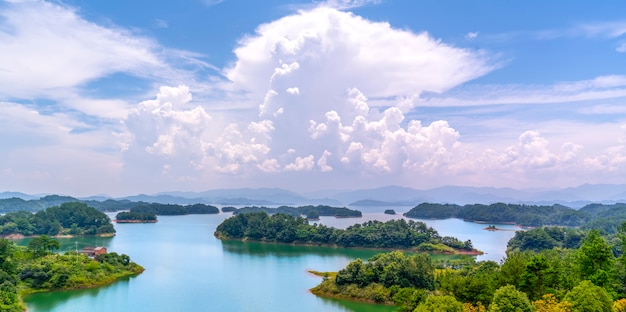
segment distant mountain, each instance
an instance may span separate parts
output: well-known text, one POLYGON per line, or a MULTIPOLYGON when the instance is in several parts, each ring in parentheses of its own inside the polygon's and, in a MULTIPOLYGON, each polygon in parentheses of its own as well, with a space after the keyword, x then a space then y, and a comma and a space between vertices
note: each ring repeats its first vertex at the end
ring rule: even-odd
POLYGON ((37 199, 39 197, 32 195, 25 194, 20 192, 4 192, 0 193, 0 199, 17 198, 25 200, 37 199))
POLYGON ((499 202, 510 203, 545 204, 551 205, 556 203, 578 208, 593 202, 605 203, 626 202, 626 185, 594 185, 586 184, 577 187, 553 190, 547 189, 522 189, 483 187, 451 186, 444 186, 427 190, 417 190, 405 187, 396 186, 341 192, 329 197, 345 204, 354 203, 362 205, 362 201, 369 201, 389 203, 413 203, 417 204, 425 202, 436 203, 452 203, 461 205, 478 203, 487 204, 499 202))
POLYGON ((205 203, 203 204, 211 203, 201 198, 190 198, 168 195, 149 195, 141 194, 139 195, 131 196, 120 198, 118 199, 125 200, 136 202, 156 203, 165 204, 173 204, 186 205, 200 203, 205 203))
POLYGON ((266 205, 289 205, 306 203, 310 203, 311 200, 291 191, 277 188, 241 188, 237 189, 219 189, 200 192, 167 192, 156 194, 160 196, 166 195, 181 198, 190 198, 201 199, 208 203, 215 203, 230 202, 234 201, 245 202, 240 199, 245 199, 250 202, 264 203, 266 205))
MULTIPOLYGON (((219 189, 200 192, 165 192, 152 195, 142 194, 115 199, 137 202, 186 205, 199 203, 206 204, 274 206, 283 205, 326 205, 338 207, 351 205, 362 207, 399 206, 415 206, 421 203, 446 203, 462 205, 479 203, 484 204, 501 203, 544 205, 560 204, 573 208, 579 208, 591 203, 611 204, 621 202, 626 203, 626 184, 585 184, 580 186, 560 189, 521 189, 486 187, 456 186, 444 186, 426 190, 419 190, 395 185, 376 188, 345 191, 336 191, 326 190, 301 194, 278 188, 255 188, 219 189)), ((30 211, 34 211, 57 205, 70 201, 78 201, 75 197, 51 195, 41 197, 15 192, 0 193, 0 211, 11 211, 24 208, 30 211)), ((81 199, 86 202, 105 202, 112 199, 104 195, 98 195, 81 199)))

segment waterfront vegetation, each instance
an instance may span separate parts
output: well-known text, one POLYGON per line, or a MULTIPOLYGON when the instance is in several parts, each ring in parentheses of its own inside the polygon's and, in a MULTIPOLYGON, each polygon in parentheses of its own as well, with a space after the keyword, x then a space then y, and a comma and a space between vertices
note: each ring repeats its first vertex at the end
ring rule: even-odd
MULTIPOLYGON (((359 259, 351 262, 343 269, 336 273, 315 273, 323 277, 322 283, 311 290, 315 295, 376 303, 397 305, 399 311, 570 311, 623 311, 626 304, 626 257, 623 253, 616 255, 597 229, 587 232, 577 249, 555 247, 550 249, 541 248, 536 251, 509 251, 506 258, 500 263, 489 261, 479 262, 459 268, 434 263, 425 255, 408 255, 398 251, 377 255, 364 262, 359 259)), ((626 250, 626 223, 619 227, 617 236, 622 250, 626 250)))
POLYGON ((51 253, 60 246, 57 241, 44 235, 31 241, 28 247, 20 247, 8 239, 0 239, 0 311, 24 311, 25 307, 21 300, 21 296, 36 292, 73 289, 90 288, 109 284, 121 278, 137 275, 143 271, 142 267, 131 261, 127 255, 120 255, 114 252, 100 255, 93 259, 79 253, 73 252, 62 254, 51 253))
POLYGON ((362 217, 361 211, 353 210, 343 207, 334 207, 323 205, 313 206, 309 205, 307 206, 292 207, 288 206, 281 206, 276 208, 260 207, 255 206, 245 207, 239 209, 235 209, 232 214, 236 215, 246 213, 264 212, 268 214, 274 214, 278 213, 297 217, 305 214, 307 217, 312 219, 319 218, 319 216, 351 217, 362 217))
POLYGON ((116 232, 108 216, 102 212, 90 207, 83 203, 75 202, 71 203, 64 203, 59 206, 52 207, 32 213, 24 211, 20 211, 8 213, 0 217, 0 235, 6 236, 11 235, 21 235, 25 236, 42 235, 110 235, 116 232))
POLYGON ((306 218, 277 213, 272 215, 262 212, 243 213, 224 220, 216 229, 215 236, 221 239, 251 240, 256 241, 297 244, 334 246, 341 247, 367 248, 403 249, 439 253, 455 253, 459 251, 467 253, 480 253, 474 249, 470 240, 464 242, 452 237, 442 237, 433 229, 422 222, 399 220, 391 220, 386 222, 374 221, 369 221, 362 224, 356 224, 345 229, 337 229, 319 224, 310 225, 306 218))

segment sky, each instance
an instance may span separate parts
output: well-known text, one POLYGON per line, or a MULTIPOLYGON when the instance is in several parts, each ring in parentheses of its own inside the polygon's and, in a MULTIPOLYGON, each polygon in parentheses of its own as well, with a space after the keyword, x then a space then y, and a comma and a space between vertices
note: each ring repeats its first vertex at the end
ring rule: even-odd
POLYGON ((211 189, 277 187, 299 192, 333 189, 355 189, 399 185, 423 190, 445 185, 526 188, 565 188, 588 183, 626 184, 626 17, 625 1, 542 1, 284 0, 78 1, 0 0, 0 191, 17 191, 31 194, 50 193, 84 196, 100 194, 119 196, 170 191, 202 191, 211 189))

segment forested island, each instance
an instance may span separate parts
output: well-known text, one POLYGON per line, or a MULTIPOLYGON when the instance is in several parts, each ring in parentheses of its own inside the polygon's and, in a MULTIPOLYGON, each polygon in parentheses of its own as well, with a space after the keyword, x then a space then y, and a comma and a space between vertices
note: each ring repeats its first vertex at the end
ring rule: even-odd
POLYGON ((184 205, 173 204, 145 203, 141 203, 131 208, 129 212, 136 213, 141 213, 159 215, 177 215, 200 214, 218 214, 220 210, 216 207, 211 205, 202 204, 184 205))
POLYGON ((318 216, 332 216, 340 218, 355 217, 362 217, 361 211, 353 210, 343 207, 334 207, 323 205, 314 206, 308 205, 310 206, 289 207, 291 206, 281 206, 276 208, 260 207, 255 206, 239 208, 232 211, 234 215, 245 213, 264 212, 268 214, 273 214, 278 213, 297 217, 303 215, 307 216, 308 218, 315 219, 320 217, 318 216))
POLYGON ((24 211, 13 212, 0 216, 0 235, 4 236, 15 235, 25 236, 42 235, 48 235, 52 236, 61 235, 113 235, 115 230, 108 216, 102 212, 90 207, 83 203, 74 202, 72 203, 64 203, 59 206, 52 207, 32 213, 24 211))
POLYGON ((584 229, 598 229, 614 233, 617 226, 626 220, 626 204, 621 203, 609 205, 597 204, 591 204, 577 210, 561 205, 541 206, 497 203, 488 205, 479 204, 465 205, 423 203, 413 208, 403 215, 410 218, 427 219, 437 219, 456 218, 463 219, 467 221, 492 224, 496 223, 503 224, 507 223, 533 227, 549 225, 555 225, 573 227, 580 227, 584 229))
POLYGON ((264 212, 238 214, 223 221, 217 228, 214 234, 218 239, 225 239, 248 240, 265 242, 330 246, 356 248, 373 248, 398 249, 429 252, 434 253, 456 253, 479 254, 480 252, 474 249, 470 240, 464 242, 452 237, 441 237, 435 230, 421 222, 398 220, 392 220, 385 222, 371 221, 351 226, 344 230, 317 224, 310 225, 307 219, 279 213, 270 215, 264 212))
POLYGON ((532 251, 510 250, 503 262, 485 261, 463 266, 458 268, 435 263, 425 254, 408 255, 398 251, 374 256, 367 261, 355 260, 337 273, 312 272, 323 277, 322 283, 311 290, 315 294, 320 296, 394 305, 398 306, 398 311, 477 311, 503 312, 514 311, 564 311, 626 311, 626 255, 621 251, 626 250, 626 222, 618 228, 619 252, 615 252, 598 230, 586 231, 576 248, 546 246, 532 251))
POLYGON ((0 239, 0 311, 12 312, 25 311, 25 307, 20 297, 36 292, 87 288, 91 288, 109 284, 121 278, 138 275, 144 270, 141 266, 131 261, 127 255, 113 252, 99 255, 92 259, 85 255, 74 252, 70 252, 63 254, 52 253, 53 250, 59 248, 59 242, 44 235, 31 240, 28 247, 21 247, 6 239, 0 239))
POLYGON ((130 212, 119 212, 115 218, 115 222, 120 223, 153 223, 157 222, 157 218, 156 214, 152 213, 130 212))

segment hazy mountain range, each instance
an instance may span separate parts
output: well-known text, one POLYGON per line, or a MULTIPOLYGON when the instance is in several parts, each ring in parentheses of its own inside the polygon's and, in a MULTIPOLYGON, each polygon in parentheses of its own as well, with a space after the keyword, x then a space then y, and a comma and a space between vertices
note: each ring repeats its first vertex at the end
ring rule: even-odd
MULTIPOLYGON (((79 199, 86 200, 103 201, 107 199, 121 199, 136 201, 177 204, 188 204, 199 203, 229 205, 314 205, 323 204, 337 206, 412 206, 425 202, 438 203, 472 204, 477 203, 487 204, 498 202, 536 204, 552 204, 557 203, 576 208, 581 207, 589 203, 607 203, 626 202, 626 184, 585 184, 577 187, 558 189, 524 189, 454 186, 446 186, 425 190, 419 190, 398 186, 391 186, 369 189, 335 191, 329 190, 303 194, 277 188, 261 188, 219 189, 200 192, 165 192, 148 195, 143 194, 119 198, 112 198, 105 195, 99 195, 79 199)), ((44 195, 32 195, 16 192, 2 192, 0 198, 20 198, 26 200, 36 199, 44 195)))

